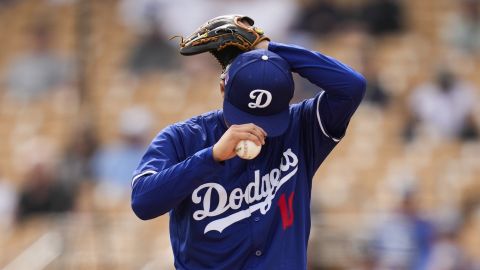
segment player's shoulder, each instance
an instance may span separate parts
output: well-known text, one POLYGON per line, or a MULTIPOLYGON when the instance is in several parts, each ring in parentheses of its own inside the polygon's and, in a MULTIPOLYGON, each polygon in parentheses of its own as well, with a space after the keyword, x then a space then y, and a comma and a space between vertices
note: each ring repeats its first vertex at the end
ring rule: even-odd
POLYGON ((220 111, 215 110, 213 111, 207 112, 190 118, 185 120, 174 123, 167 127, 164 131, 166 132, 175 133, 179 135, 188 135, 205 133, 214 128, 218 125, 219 119, 219 115, 220 111))
POLYGON ((203 136, 212 131, 218 125, 219 119, 219 115, 220 111, 216 110, 201 114, 182 121, 176 122, 167 126, 157 133, 156 137, 154 138, 153 142, 157 142, 166 140, 169 141, 182 141, 189 140, 192 138, 198 138, 198 136, 203 136))
POLYGON ((215 111, 210 111, 190 118, 176 123, 172 124, 173 127, 182 129, 183 128, 196 128, 213 124, 216 124, 218 121, 218 117, 219 111, 217 110, 213 110, 215 111))

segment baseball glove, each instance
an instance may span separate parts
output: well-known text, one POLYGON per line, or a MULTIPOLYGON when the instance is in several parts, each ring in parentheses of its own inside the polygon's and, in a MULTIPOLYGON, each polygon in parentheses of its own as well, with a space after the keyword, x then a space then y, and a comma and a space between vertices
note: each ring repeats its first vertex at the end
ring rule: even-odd
POLYGON ((239 15, 224 15, 212 19, 208 21, 187 38, 180 41, 180 53, 183 55, 192 55, 208 52, 212 53, 224 69, 230 64, 237 55, 243 52, 248 51, 255 47, 258 43, 264 40, 271 40, 265 36, 263 30, 254 26, 254 20, 247 16, 239 15))

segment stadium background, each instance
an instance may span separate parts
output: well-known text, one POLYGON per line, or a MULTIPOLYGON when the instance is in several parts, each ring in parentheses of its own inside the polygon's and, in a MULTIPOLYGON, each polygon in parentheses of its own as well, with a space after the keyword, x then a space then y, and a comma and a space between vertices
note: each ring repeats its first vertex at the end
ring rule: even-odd
MULTIPOLYGON (((353 118, 345 138, 321 167, 314 180, 312 203, 313 216, 309 255, 310 269, 480 269, 480 144, 478 140, 480 71, 480 2, 475 0, 277 0, 204 0, 140 0, 1 0, 0 6, 0 268, 9 269, 172 269, 172 257, 168 236, 168 217, 162 217, 146 222, 138 220, 130 210, 129 181, 132 163, 157 132, 167 125, 219 107, 222 100, 218 88, 219 65, 208 55, 181 58, 176 52, 177 40, 167 41, 171 35, 187 35, 205 20, 221 14, 240 13, 251 15, 274 41, 301 44, 342 60, 366 75, 369 82, 367 98, 353 118), (469 114, 459 132, 444 132, 418 118, 416 106, 438 106, 411 101, 419 86, 432 81, 446 71, 473 90, 461 107, 469 114)), ((307 82, 296 77, 296 101, 316 93, 307 82)), ((458 113, 448 111, 446 117, 458 113)))

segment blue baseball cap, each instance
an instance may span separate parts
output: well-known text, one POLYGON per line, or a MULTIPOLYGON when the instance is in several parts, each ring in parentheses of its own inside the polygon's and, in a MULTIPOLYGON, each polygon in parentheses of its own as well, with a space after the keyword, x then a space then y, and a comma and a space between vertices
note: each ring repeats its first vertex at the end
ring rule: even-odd
POLYGON ((278 55, 270 51, 261 49, 263 50, 254 50, 243 53, 236 57, 227 70, 225 76, 225 89, 223 107, 224 114, 226 121, 230 124, 238 124, 253 123, 263 128, 267 133, 269 137, 274 137, 283 134, 289 125, 289 105, 294 93, 294 84, 289 64, 282 58, 278 55))

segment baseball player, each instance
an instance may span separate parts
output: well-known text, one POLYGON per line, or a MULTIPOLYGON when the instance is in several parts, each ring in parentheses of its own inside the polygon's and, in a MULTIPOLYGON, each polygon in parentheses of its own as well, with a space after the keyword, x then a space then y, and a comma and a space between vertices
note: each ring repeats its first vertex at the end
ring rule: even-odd
POLYGON ((134 174, 132 185, 132 208, 136 215, 143 220, 153 219, 168 212, 170 216, 170 235, 176 269, 307 269, 307 248, 311 222, 310 209, 312 178, 320 165, 344 135, 350 119, 363 98, 366 82, 362 75, 331 57, 301 47, 269 41, 248 17, 233 15, 211 19, 185 41, 181 42, 181 53, 187 55, 210 51, 218 58, 224 68, 220 83, 224 109, 209 112, 165 128, 153 140, 134 174), (319 87, 318 95, 297 104, 289 105, 294 92, 292 72, 297 73, 319 87), (238 158, 234 148, 240 140, 251 140, 262 149, 256 158, 249 160, 238 158), (227 48, 226 56, 221 53, 227 48))

